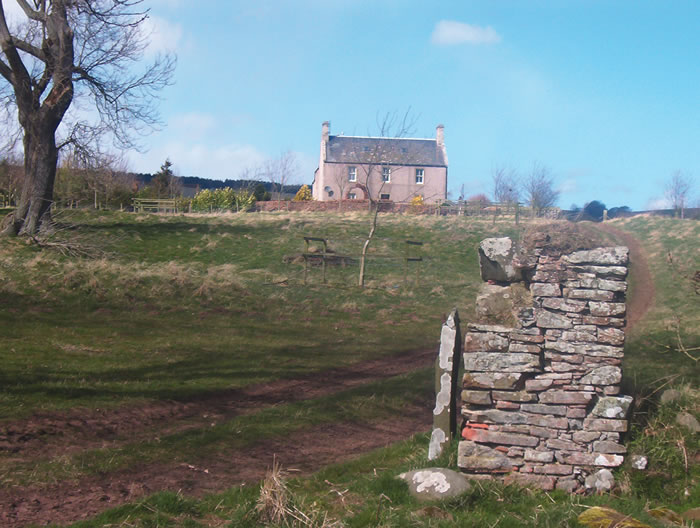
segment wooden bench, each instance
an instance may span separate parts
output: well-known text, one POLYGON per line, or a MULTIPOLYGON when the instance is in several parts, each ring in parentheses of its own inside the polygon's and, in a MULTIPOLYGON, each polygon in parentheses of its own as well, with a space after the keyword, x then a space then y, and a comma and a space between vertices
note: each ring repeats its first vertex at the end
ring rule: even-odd
POLYGON ((174 213, 177 212, 176 199, 149 199, 133 198, 133 204, 134 212, 140 213, 145 212, 154 212, 158 213, 163 212, 170 212, 174 213))

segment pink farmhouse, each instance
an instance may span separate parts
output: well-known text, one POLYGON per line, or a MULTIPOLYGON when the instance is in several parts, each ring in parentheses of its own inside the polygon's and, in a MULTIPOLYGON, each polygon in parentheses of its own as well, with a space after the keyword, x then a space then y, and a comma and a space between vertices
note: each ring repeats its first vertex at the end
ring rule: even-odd
POLYGON ((435 139, 393 138, 382 137, 330 136, 330 122, 323 122, 319 166, 315 173, 312 192, 314 200, 327 201, 370 198, 396 202, 409 202, 419 195, 425 203, 437 203, 447 198, 447 172, 448 162, 444 139, 444 125, 437 125, 435 139))

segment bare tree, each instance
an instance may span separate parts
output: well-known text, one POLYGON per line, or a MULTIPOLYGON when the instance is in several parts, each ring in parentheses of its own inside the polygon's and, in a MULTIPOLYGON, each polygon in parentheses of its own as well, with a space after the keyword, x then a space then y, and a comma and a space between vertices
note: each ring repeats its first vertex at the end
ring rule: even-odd
POLYGON ((379 208, 379 201, 383 187, 391 178, 392 164, 401 159, 401 164, 410 163, 406 158, 406 154, 398 150, 397 143, 388 138, 400 138, 408 136, 412 131, 417 118, 412 115, 409 108, 404 114, 388 113, 382 117, 377 116, 378 138, 360 152, 355 152, 357 167, 357 181, 356 185, 364 191, 369 203, 370 229, 362 247, 358 283, 360 287, 364 288, 367 252, 376 233, 379 208))
POLYGON ((0 106, 15 109, 23 135, 25 179, 22 191, 15 212, 9 216, 3 232, 10 235, 23 234, 33 235, 49 223, 57 163, 60 149, 67 146, 86 155, 97 148, 98 139, 107 133, 119 148, 135 147, 134 133, 149 131, 159 123, 154 104, 159 91, 170 83, 175 63, 174 57, 168 55, 156 58, 149 66, 130 71, 130 67, 142 59, 149 39, 142 29, 148 12, 140 8, 141 0, 0 0, 0 81, 0 106), (94 123, 68 112, 75 98, 86 98, 97 110, 99 117, 94 123), (5 15, 5 6, 15 1, 24 13, 24 22, 11 29, 5 15))
POLYGON ((272 183, 273 199, 276 192, 279 210, 281 207, 281 202, 284 191, 284 187, 296 179, 298 172, 298 163, 295 153, 291 151, 286 151, 276 158, 267 160, 264 164, 262 171, 263 175, 272 183))
POLYGON ((495 202, 509 204, 518 202, 519 196, 519 180, 517 172, 513 169, 507 169, 504 167, 495 167, 491 172, 493 188, 493 197, 495 202))
POLYGON ((674 214, 679 214, 680 218, 684 218, 685 210, 688 206, 691 196, 692 190, 694 186, 694 179, 689 175, 687 175, 680 170, 677 170, 672 173, 670 181, 666 184, 666 196, 674 210, 674 214))
POLYGON ((533 215, 540 216, 545 208, 551 207, 555 205, 559 197, 559 191, 554 188, 554 180, 549 168, 541 164, 536 162, 533 167, 529 175, 527 175, 523 181, 523 190, 527 201, 533 211, 533 215))

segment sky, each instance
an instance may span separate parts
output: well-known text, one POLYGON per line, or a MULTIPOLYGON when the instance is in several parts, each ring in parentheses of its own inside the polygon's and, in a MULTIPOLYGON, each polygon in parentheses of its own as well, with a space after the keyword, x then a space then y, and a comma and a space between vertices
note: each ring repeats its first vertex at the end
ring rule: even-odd
POLYGON ((142 140, 147 152, 129 154, 132 171, 156 172, 167 156, 179 175, 222 179, 242 177, 244 171, 290 150, 299 160, 295 182, 311 184, 318 161, 322 121, 331 121, 331 134, 376 135, 378 116, 409 111, 416 121, 411 137, 434 137, 436 124, 445 124, 450 196, 492 193, 491 173, 500 167, 513 169, 525 177, 536 162, 549 168, 560 193, 559 206, 566 208, 598 199, 610 207, 627 205, 636 211, 664 206, 664 186, 675 169, 692 176, 700 173, 700 3, 695 0, 482 0, 428 1, 420 0, 146 0, 152 14, 147 22, 152 33, 149 53, 176 52, 178 63, 173 85, 163 91, 160 109, 165 127, 142 140))

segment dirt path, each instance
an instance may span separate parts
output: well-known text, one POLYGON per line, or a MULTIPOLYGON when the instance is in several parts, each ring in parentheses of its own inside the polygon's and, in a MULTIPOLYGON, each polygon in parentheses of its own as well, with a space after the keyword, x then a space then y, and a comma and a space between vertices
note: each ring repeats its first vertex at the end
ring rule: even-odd
POLYGON ((633 282, 633 287, 627 299, 627 330, 635 326, 653 305, 655 294, 653 278, 650 271, 646 254, 641 244, 634 236, 608 224, 597 224, 598 228, 618 238, 630 251, 630 272, 633 282))
POLYGON ((270 406, 326 396, 364 384, 409 372, 428 366, 435 357, 436 351, 426 350, 415 350, 396 356, 383 357, 341 368, 333 369, 297 378, 277 380, 269 383, 253 385, 239 389, 216 392, 187 402, 167 401, 141 406, 133 406, 104 410, 73 410, 66 412, 37 414, 27 419, 0 424, 0 453, 11 453, 14 460, 34 458, 49 454, 55 456, 93 448, 110 448, 140 440, 147 440, 191 428, 196 428, 228 420, 238 415, 251 413, 270 406))
MULTIPOLYGON (((68 523, 91 517, 105 510, 162 490, 181 490, 190 496, 223 490, 233 485, 260 481, 275 455, 284 467, 297 469, 303 474, 317 470, 324 466, 403 439, 412 434, 428 430, 431 422, 430 402, 416 402, 390 422, 368 424, 338 423, 293 433, 283 439, 266 439, 252 447, 220 454, 210 460, 198 460, 197 465, 177 463, 146 466, 106 475, 57 484, 0 489, 0 526, 16 528, 29 524, 68 523)), ((199 427, 244 413, 251 413, 271 405, 320 397, 363 384, 408 372, 430 365, 436 352, 423 350, 375 360, 298 379, 282 380, 212 395, 190 402, 165 402, 147 407, 40 416, 6 425, 3 448, 11 452, 13 461, 30 460, 38 455, 48 453, 55 456, 98 446, 114 447, 139 438, 154 438, 166 431, 170 432, 189 427, 199 427)))

